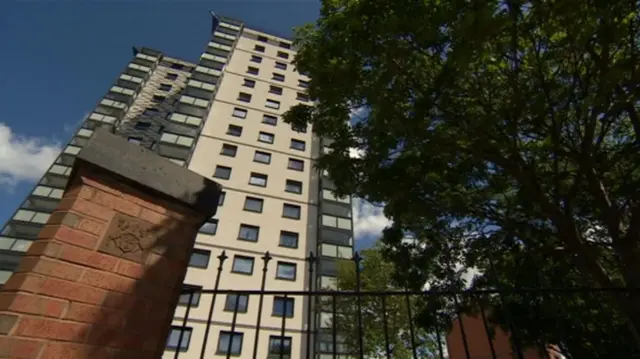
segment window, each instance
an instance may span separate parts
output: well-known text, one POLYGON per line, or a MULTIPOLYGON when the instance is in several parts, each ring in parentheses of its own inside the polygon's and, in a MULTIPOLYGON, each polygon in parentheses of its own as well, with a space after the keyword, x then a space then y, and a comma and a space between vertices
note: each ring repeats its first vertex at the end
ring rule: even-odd
POLYGON ((254 258, 250 257, 240 256, 235 256, 232 267, 232 272, 237 273, 248 274, 252 274, 253 270, 254 262, 254 258))
POLYGON ((276 277, 277 279, 294 280, 296 279, 296 263, 280 262, 280 260, 277 264, 276 277))
POLYGON ((237 152, 238 147, 234 145, 227 144, 223 144, 222 147, 222 149, 220 153, 222 155, 231 157, 235 157, 237 152))
POLYGON ((302 80, 298 80, 298 86, 304 88, 308 88, 309 86, 309 82, 307 81, 302 80))
POLYGON ((266 115, 263 115, 262 123, 275 126, 276 124, 277 126, 277 117, 264 114, 266 115))
POLYGON ((176 63, 172 63, 170 67, 173 69, 183 69, 184 65, 176 63))
POLYGON ((231 170, 233 170, 229 167, 221 166, 216 166, 215 172, 214 173, 214 177, 216 178, 225 179, 229 179, 231 174, 231 170))
POLYGON ((289 54, 285 52, 282 51, 278 51, 277 53, 277 57, 285 59, 288 59, 289 58, 289 54))
POLYGON ((272 80, 279 81, 281 82, 285 81, 285 76, 282 74, 277 73, 273 73, 272 76, 272 80))
POLYGON ((243 224, 242 225, 241 223, 239 232, 238 239, 250 241, 254 242, 258 241, 259 235, 259 227, 251 225, 243 224))
POLYGON ((276 86, 271 85, 269 90, 269 94, 270 93, 278 95, 282 95, 283 91, 283 88, 276 86))
POLYGON ((263 208, 264 200, 259 198, 251 197, 246 197, 243 210, 244 209, 245 211, 256 212, 261 213, 263 208))
POLYGON ((307 131, 307 125, 296 126, 292 124, 291 125, 291 129, 296 132, 301 133, 306 133, 307 131))
POLYGON ((254 51, 260 52, 264 52, 265 51, 265 47, 261 45, 257 45, 257 43, 254 47, 254 51))
POLYGON ((221 331, 219 336, 218 345, 217 349, 216 354, 228 354, 236 356, 239 356, 241 353, 243 338, 243 333, 235 332, 221 331))
POLYGON ((200 290, 202 290, 202 286, 197 286, 186 284, 183 285, 183 290, 192 290, 192 292, 181 293, 179 300, 179 305, 185 305, 185 306, 189 304, 189 299, 191 298, 190 306, 194 307, 199 305, 200 295, 200 290))
POLYGON ((293 317, 295 300, 292 298, 276 297, 278 296, 274 297, 274 298, 272 315, 280 317, 285 316, 289 318, 293 317))
POLYGON ((224 191, 220 193, 218 207, 219 207, 223 206, 226 195, 226 191, 225 193, 224 191))
POLYGON ((138 145, 142 143, 143 139, 140 137, 128 137, 128 142, 133 143, 138 145))
POLYGON ((229 125, 228 127, 227 134, 232 136, 239 137, 242 135, 242 128, 241 126, 233 125, 229 125))
POLYGON ((298 171, 303 171, 304 169, 304 162, 305 161, 296 159, 290 158, 289 157, 288 164, 288 169, 290 169, 298 171))
POLYGON ((165 79, 174 80, 176 80, 178 78, 178 74, 174 73, 168 73, 165 77, 165 79))
POLYGON ((271 160, 271 154, 269 153, 264 152, 260 151, 256 151, 254 155, 254 162, 269 164, 271 160))
POLYGON ((284 358, 289 358, 291 355, 291 337, 273 336, 272 334, 269 339, 269 355, 274 355, 274 357, 278 355, 282 354, 284 358))
POLYGON ((211 252, 206 250, 196 249, 194 249, 190 258, 189 265, 190 266, 200 268, 207 268, 208 266, 211 252))
POLYGON ((246 118, 247 114, 247 109, 237 108, 238 107, 234 108, 232 115, 233 117, 242 118, 242 119, 246 118))
POLYGON ((152 102, 157 103, 161 103, 165 101, 166 99, 166 97, 164 96, 154 95, 152 98, 152 102))
POLYGON ((136 130, 140 130, 144 131, 150 128, 151 124, 150 122, 139 121, 134 125, 134 129, 136 130))
POLYGON ((300 140, 292 139, 290 144, 290 148, 302 151, 304 151, 306 146, 305 142, 300 140))
POLYGON ((281 41, 279 41, 279 46, 285 49, 290 49, 291 47, 292 46, 288 43, 281 41))
POLYGON ((240 92, 238 96, 237 100, 244 102, 248 102, 247 103, 251 101, 251 94, 240 92))
MULTIPOLYGON (((254 88, 255 86, 255 81, 250 79, 244 79, 243 86, 251 88, 254 88)), ((249 99, 250 101, 250 97, 249 95, 249 99)))
POLYGON ((143 115, 148 116, 153 116, 158 114, 159 112, 159 110, 155 108, 148 108, 144 110, 143 115))
POLYGON ((292 248, 297 248, 298 246, 299 234, 294 232, 285 231, 281 231, 280 233, 279 246, 283 247, 292 248))
POLYGON ((348 230, 352 230, 352 225, 351 227, 352 222, 350 218, 343 218, 324 214, 323 213, 321 221, 323 226, 333 227, 348 230))
POLYGON ((228 294, 226 298, 224 309, 226 311, 235 311, 239 313, 246 313, 248 308, 248 304, 249 296, 240 294, 228 294))
POLYGON ((202 225, 199 230, 200 233, 210 234, 211 235, 215 235, 217 231, 218 224, 218 220, 216 219, 210 219, 202 225))
POLYGON ((257 38, 258 40, 259 41, 267 43, 268 42, 268 38, 264 36, 259 35, 257 38))
POLYGON ((170 334, 167 339, 166 348, 171 349, 182 351, 186 351, 188 348, 192 332, 192 328, 187 327, 183 329, 182 327, 175 326, 171 326, 170 334), (180 341, 181 332, 182 334, 182 340, 180 341))
POLYGON ((247 69, 247 73, 254 75, 258 75, 259 73, 259 69, 255 67, 249 66, 247 69))
POLYGON ((262 61, 262 57, 256 55, 252 55, 250 61, 256 63, 261 63, 262 61))
POLYGON ((296 99, 303 102, 308 102, 309 100, 309 99, 308 95, 298 92, 297 95, 296 99))
POLYGON ((285 191, 288 192, 292 193, 301 194, 302 192, 302 182, 293 180, 286 179, 285 191))
POLYGON ((249 183, 249 184, 257 186, 265 187, 267 185, 267 181, 268 177, 267 175, 253 172, 251 172, 249 183))
POLYGON ((280 102, 275 100, 268 99, 267 98, 265 106, 268 108, 277 109, 281 108, 280 107, 280 102))
POLYGON ((275 64, 275 68, 283 70, 286 70, 287 68, 287 64, 280 62, 276 61, 275 64))
POLYGON ((301 207, 297 205, 285 204, 283 206, 283 212, 282 216, 286 218, 296 219, 300 219, 301 213, 301 207))
POLYGON ((273 144, 274 142, 274 134, 260 131, 259 134, 258 141, 266 143, 273 144))
POLYGON ((171 90, 172 86, 168 84, 162 84, 159 86, 159 90, 163 91, 167 91, 167 92, 171 90))

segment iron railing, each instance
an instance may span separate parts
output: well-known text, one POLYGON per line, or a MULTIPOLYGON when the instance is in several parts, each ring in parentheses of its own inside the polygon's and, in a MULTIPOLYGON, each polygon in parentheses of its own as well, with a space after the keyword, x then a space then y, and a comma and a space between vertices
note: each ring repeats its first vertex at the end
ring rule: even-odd
POLYGON ((173 358, 214 358, 209 348, 213 328, 219 332, 216 357, 267 358, 271 359, 300 358, 331 359, 348 358, 369 359, 378 358, 499 359, 503 358, 528 359, 640 358, 625 319, 608 306, 613 294, 639 292, 626 288, 503 288, 497 284, 492 288, 475 288, 463 290, 432 290, 416 291, 391 289, 383 291, 362 291, 360 258, 357 252, 353 259, 356 279, 353 290, 329 290, 316 288, 314 273, 316 259, 312 252, 307 259, 308 273, 304 290, 266 290, 265 285, 272 258, 268 251, 261 257, 263 266, 260 289, 220 289, 220 282, 228 255, 223 251, 218 257, 218 266, 213 289, 185 288, 181 294, 182 313, 177 312, 172 334, 168 340, 173 358), (209 298, 206 319, 199 318, 204 324, 202 343, 198 348, 189 348, 194 299, 209 298), (270 336, 268 343, 262 342, 261 331, 274 331, 274 327, 264 328, 265 300, 280 299, 278 335, 270 336), (249 319, 254 341, 247 346, 238 330, 240 315, 246 313, 250 297, 258 299, 257 314, 249 319), (293 304, 288 308, 291 298, 303 298, 304 314, 293 319, 293 304), (221 321, 216 316, 221 295, 231 320, 221 321), (300 342, 293 351, 291 332, 295 332, 300 342), (575 311, 570 314, 562 311, 570 307, 575 311), (599 328, 593 328, 593 321, 600 323, 599 328))

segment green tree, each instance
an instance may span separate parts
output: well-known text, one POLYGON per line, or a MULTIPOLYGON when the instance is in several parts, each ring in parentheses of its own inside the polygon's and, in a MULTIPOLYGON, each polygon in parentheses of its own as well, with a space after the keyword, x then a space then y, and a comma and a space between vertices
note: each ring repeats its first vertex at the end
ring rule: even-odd
MULTIPOLYGON (((451 269, 456 263, 485 266, 488 252, 500 263, 509 263, 512 253, 497 253, 491 245, 507 241, 511 252, 541 258, 550 251, 560 250, 576 270, 555 274, 569 284, 581 283, 604 288, 623 286, 640 289, 640 121, 637 115, 640 90, 638 4, 630 1, 412 0, 324 0, 318 22, 298 29, 296 67, 311 76, 309 93, 316 106, 297 105, 285 115, 285 121, 297 124, 311 123, 317 135, 329 139, 331 151, 319 158, 318 167, 328 170, 340 194, 353 194, 375 203, 384 203, 386 215, 395 221, 384 237, 387 254, 399 264, 411 263, 401 275, 419 287, 426 279, 443 288, 460 288, 460 274, 451 269), (349 126, 351 110, 365 107, 367 115, 349 126), (406 232, 414 234, 418 243, 408 245, 400 242, 406 232), (349 155, 354 148, 362 155, 356 158, 349 155)), ((623 318, 637 350, 640 346, 640 295, 616 292, 601 298, 623 318)))
MULTIPOLYGON (((342 338, 342 342, 347 352, 357 356, 360 348, 358 325, 358 310, 362 312, 363 345, 365 357, 371 359, 386 358, 385 345, 385 321, 389 344, 394 358, 401 359, 413 358, 413 345, 421 358, 436 358, 438 353, 436 337, 432 334, 420 328, 414 316, 420 308, 418 298, 400 294, 384 296, 384 311, 382 297, 378 295, 363 295, 360 299, 360 309, 358 305, 358 300, 353 296, 336 296, 336 330, 342 338), (414 334, 413 343, 410 334, 410 323, 408 305, 411 305, 414 334)), ((402 292, 402 288, 394 285, 393 275, 395 271, 395 265, 384 258, 379 245, 361 252, 362 259, 360 263, 360 291, 365 292, 384 292, 395 291, 402 292)), ((357 274, 354 261, 345 261, 340 263, 336 283, 337 290, 344 291, 355 291, 357 287, 357 274)), ((322 297, 320 305, 324 312, 332 313, 333 303, 330 297, 322 297)), ((329 322, 333 324, 333 318, 329 318, 329 322)))

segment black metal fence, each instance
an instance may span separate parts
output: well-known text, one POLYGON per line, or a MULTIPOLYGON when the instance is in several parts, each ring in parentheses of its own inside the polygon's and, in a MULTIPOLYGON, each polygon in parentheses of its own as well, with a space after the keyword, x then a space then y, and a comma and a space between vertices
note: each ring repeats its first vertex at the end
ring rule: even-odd
POLYGON ((613 308, 612 295, 633 292, 626 288, 505 288, 496 283, 492 287, 461 290, 434 290, 414 291, 391 288, 383 291, 367 291, 362 277, 359 254, 352 258, 356 281, 353 288, 329 289, 316 287, 314 273, 316 258, 313 253, 307 258, 308 272, 305 291, 266 290, 265 285, 272 258, 268 251, 262 258, 261 287, 252 290, 219 288, 228 255, 223 251, 218 257, 218 267, 212 289, 184 288, 180 301, 184 314, 178 316, 182 323, 173 327, 167 347, 174 351, 173 358, 209 358, 208 342, 217 338, 216 355, 224 357, 263 358, 261 348, 267 348, 268 358, 379 358, 498 359, 502 358, 529 359, 640 358, 637 343, 626 319, 613 308), (189 348, 192 305, 204 297, 210 298, 202 345, 198 348, 189 348), (258 301, 257 315, 251 330, 255 331, 253 343, 245 343, 238 329, 238 316, 246 312, 250 297, 258 301), (273 298, 272 316, 279 317, 279 335, 270 335, 268 343, 260 342, 266 298, 273 298), (213 309, 218 301, 224 301, 225 310, 231 314, 231 320, 220 324, 213 309), (293 350, 292 337, 288 335, 292 323, 300 326, 298 350, 293 350), (303 318, 293 316, 293 298, 304 300, 303 318))

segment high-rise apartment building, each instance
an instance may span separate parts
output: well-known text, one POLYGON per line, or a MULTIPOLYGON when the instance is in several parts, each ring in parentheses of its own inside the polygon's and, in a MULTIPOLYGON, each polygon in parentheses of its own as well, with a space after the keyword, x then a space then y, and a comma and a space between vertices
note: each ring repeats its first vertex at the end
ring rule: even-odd
MULTIPOLYGON (((309 79, 296 71, 292 63, 296 51, 290 40, 253 29, 240 21, 214 15, 211 38, 197 63, 190 63, 147 48, 135 48, 133 58, 77 132, 0 233, 0 285, 6 281, 59 202, 75 157, 97 127, 105 126, 130 141, 149 148, 178 165, 214 179, 225 187, 217 215, 200 229, 184 285, 213 289, 218 265, 217 257, 224 250, 227 256, 219 288, 239 290, 261 289, 263 253, 268 250, 272 257, 265 284, 267 290, 300 291, 333 287, 339 258, 348 259, 354 254, 350 200, 336 198, 330 193, 333 185, 326 175, 314 170, 314 160, 323 150, 322 140, 314 137, 310 128, 293 128, 282 121, 281 115, 294 104, 310 102, 305 92, 309 79), (309 278, 307 256, 312 250, 317 256, 313 278, 309 278)), ((269 349, 284 344, 290 358, 306 357, 304 334, 307 328, 314 328, 314 352, 317 358, 332 357, 333 348, 330 334, 324 335, 328 314, 316 312, 310 324, 306 317, 307 301, 301 297, 273 297, 265 296, 259 336, 258 358, 269 357, 269 349), (280 323, 284 315, 287 321, 286 332, 282 339, 280 323)), ((252 357, 258 307, 257 297, 218 295, 207 345, 207 357, 226 356, 229 341, 233 356, 252 357), (234 333, 228 329, 236 302, 238 308, 234 333)), ((179 349, 183 358, 200 357, 211 296, 194 296, 182 342, 178 343, 177 331, 168 338, 167 358, 179 349)), ((176 323, 181 325, 185 306, 176 309, 176 323)), ((182 306, 189 298, 181 298, 182 306)))

